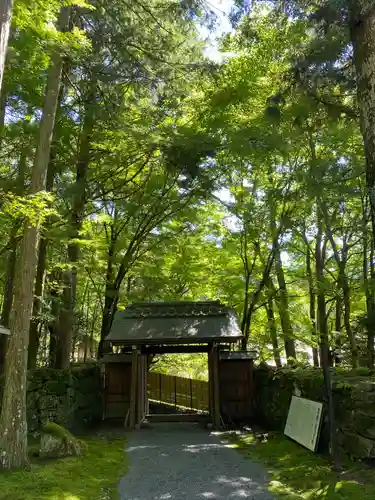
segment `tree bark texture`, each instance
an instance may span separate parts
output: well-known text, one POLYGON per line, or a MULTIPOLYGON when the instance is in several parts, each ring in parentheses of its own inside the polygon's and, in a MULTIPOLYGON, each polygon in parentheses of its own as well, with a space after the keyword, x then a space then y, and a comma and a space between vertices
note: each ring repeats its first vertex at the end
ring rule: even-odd
POLYGON ((247 345, 250 335, 250 330, 252 318, 257 302, 261 293, 270 277, 271 270, 273 265, 275 254, 275 247, 273 243, 273 246, 269 253, 267 261, 265 262, 261 280, 259 282, 256 287, 253 291, 250 302, 248 308, 246 312, 246 317, 243 330, 242 331, 244 337, 241 344, 242 349, 245 350, 247 349, 247 345))
POLYGON ((59 270, 55 270, 51 273, 49 281, 50 281, 48 287, 49 291, 48 292, 51 298, 51 312, 52 320, 48 326, 49 334, 49 348, 48 363, 50 368, 54 368, 56 364, 57 346, 57 339, 58 323, 60 307, 60 300, 59 285, 61 281, 61 276, 59 270))
POLYGON ((37 356, 39 344, 39 323, 38 316, 41 310, 41 305, 44 283, 44 277, 46 266, 47 248, 48 244, 46 239, 42 238, 39 243, 38 254, 38 258, 33 305, 31 322, 30 323, 29 343, 28 352, 28 369, 35 369, 37 364, 37 356))
POLYGON ((366 159, 366 182, 369 196, 372 228, 372 238, 375 239, 375 7, 375 2, 372 0, 348 0, 350 16, 349 23, 357 80, 357 97, 360 114, 360 120, 361 130, 364 142, 364 147, 366 159))
POLYGON ((6 55, 7 52, 9 36, 11 20, 13 4, 13 0, 0 0, 0 91, 1 93, 4 72, 6 55))
POLYGON ((374 350, 375 328, 375 278, 374 255, 374 242, 373 238, 369 238, 368 219, 368 208, 367 197, 362 199, 363 244, 362 265, 363 279, 365 291, 366 303, 366 309, 367 349, 367 365, 370 370, 374 368, 375 355, 374 350), (369 250, 369 240, 370 242, 370 253, 369 250))
MULTIPOLYGON (((16 236, 18 228, 14 224, 11 230, 10 239, 10 248, 7 262, 5 279, 4 298, 1 316, 1 324, 8 328, 9 326, 9 320, 13 299, 13 293, 14 277, 16 262, 17 241, 16 236)), ((8 337, 5 335, 0 335, 0 374, 4 373, 6 355, 8 342, 8 337)))
POLYGON ((268 289, 267 291, 268 293, 266 308, 267 315, 268 321, 268 325, 273 352, 274 360, 277 368, 281 368, 282 366, 281 360, 278 343, 276 323, 274 313, 272 291, 268 289))
POLYGON ((375 265, 374 261, 375 253, 375 247, 373 239, 371 239, 371 243, 370 256, 367 255, 367 245, 364 247, 363 266, 366 300, 367 322, 367 364, 370 369, 374 369, 375 355, 374 345, 375 333, 375 265), (370 268, 369 270, 368 262, 370 262, 370 268))
POLYGON ((283 336, 286 356, 288 364, 294 364, 296 360, 296 354, 292 323, 290 318, 288 293, 286 284, 285 275, 282 263, 280 243, 280 236, 277 232, 276 223, 276 209, 274 199, 269 200, 270 206, 270 226, 274 241, 274 261, 277 280, 279 288, 277 303, 283 336))
POLYGON ((87 177, 89 168, 91 144, 95 121, 95 112, 97 89, 97 83, 96 76, 93 76, 89 84, 89 89, 85 99, 84 114, 84 119, 76 169, 75 190, 72 203, 72 208, 70 222, 70 232, 69 236, 70 242, 67 250, 70 269, 65 272, 63 276, 63 291, 58 328, 56 358, 56 368, 68 368, 70 364, 71 348, 74 327, 77 281, 77 267, 80 252, 79 243, 80 234, 82 227, 86 202, 87 177))
MULTIPOLYGON (((312 338, 313 342, 317 342, 316 319, 316 295, 314 287, 314 282, 312 270, 310 248, 307 242, 307 238, 305 236, 306 248, 306 274, 308 282, 309 294, 309 314, 311 322, 312 334, 312 338)), ((319 367, 319 360, 318 347, 312 347, 313 359, 313 363, 315 367, 319 367)))
MULTIPOLYGON (((23 229, 23 235, 20 246, 19 265, 16 266, 14 297, 14 304, 10 318, 10 328, 11 332, 5 366, 5 380, 1 415, 0 420, 0 467, 6 469, 28 467, 26 404, 27 366, 30 321, 32 312, 34 285, 37 265, 37 252, 40 230, 40 218, 32 223, 26 219, 23 229)), ((31 176, 30 195, 37 194, 45 190, 47 169, 48 165, 62 70, 62 58, 56 51, 52 57, 47 79, 47 84, 43 111, 39 129, 39 135, 35 159, 31 176)), ((60 26, 65 26, 69 19, 69 10, 63 6, 60 13, 60 26)))
POLYGON ((318 204, 317 226, 318 232, 316 238, 315 254, 316 268, 317 292, 318 320, 318 326, 320 341, 321 363, 324 378, 324 382, 327 402, 330 439, 330 450, 335 468, 339 469, 339 454, 337 440, 337 435, 335 418, 333 401, 332 386, 330 367, 330 360, 328 331, 324 283, 324 273, 325 259, 322 241, 322 224, 323 226, 321 210, 318 204))
POLYGON ((114 288, 113 279, 113 254, 108 253, 107 268, 106 279, 105 294, 104 307, 102 319, 101 332, 101 340, 104 340, 107 335, 108 334, 112 324, 116 306, 117 306, 117 301, 116 299, 119 293, 119 291, 114 288))
MULTIPOLYGON (((30 327, 30 334, 28 354, 28 365, 29 369, 36 369, 37 357, 39 346, 40 324, 39 317, 42 307, 42 299, 44 288, 45 278, 45 274, 47 262, 48 240, 43 237, 43 232, 39 242, 38 255, 38 261, 35 285, 32 316, 30 327)), ((54 129, 53 138, 51 147, 50 158, 48 165, 46 180, 46 192, 52 192, 55 178, 55 161, 59 127, 57 125, 60 107, 64 93, 64 86, 61 84, 60 89, 56 113, 56 125, 54 129)))
MULTIPOLYGON (((13 224, 10 233, 9 252, 6 269, 4 296, 1 315, 1 324, 8 328, 13 299, 14 280, 16 263, 17 249, 19 239, 18 234, 20 227, 20 223, 17 219, 13 224)), ((28 146, 29 145, 25 144, 22 147, 19 163, 15 189, 14 192, 17 195, 23 195, 27 164, 28 146)), ((0 373, 2 373, 4 368, 8 339, 7 336, 0 335, 0 373)))
POLYGON ((0 94, 0 149, 2 146, 4 137, 4 133, 5 117, 7 101, 8 97, 5 87, 3 83, 2 88, 0 94))
POLYGON ((280 320, 283 333, 284 342, 286 355, 288 364, 295 364, 296 356, 295 344, 293 334, 293 329, 290 317, 288 292, 287 289, 284 270, 282 264, 279 241, 277 240, 275 247, 275 268, 279 289, 279 297, 278 304, 280 320))
POLYGON ((344 325, 351 349, 351 355, 352 367, 355 368, 358 366, 358 349, 355 337, 351 324, 351 302, 349 281, 346 269, 348 257, 348 246, 346 237, 343 238, 343 245, 340 253, 335 240, 329 223, 327 210, 322 202, 321 209, 323 211, 326 224, 326 233, 331 245, 338 269, 338 283, 342 291, 343 297, 344 321, 344 325))
POLYGON ((341 322, 342 316, 342 300, 340 295, 336 296, 335 311, 335 332, 336 330, 335 339, 335 352, 334 357, 335 365, 339 365, 341 362, 341 358, 338 353, 341 349, 342 345, 341 334, 342 320, 341 322))

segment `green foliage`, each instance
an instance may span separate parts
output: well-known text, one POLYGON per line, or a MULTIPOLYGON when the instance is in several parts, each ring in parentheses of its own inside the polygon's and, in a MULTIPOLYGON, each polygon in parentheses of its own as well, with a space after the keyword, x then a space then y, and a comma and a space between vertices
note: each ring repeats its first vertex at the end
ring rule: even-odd
MULTIPOLYGON (((316 326, 318 288, 324 290, 330 348, 340 349, 343 370, 352 362, 351 330, 358 345, 360 366, 367 362, 368 311, 371 301, 371 233, 363 147, 355 100, 355 84, 343 9, 339 24, 325 0, 310 7, 298 0, 286 2, 282 12, 279 2, 254 2, 250 11, 236 1, 236 27, 219 41, 220 49, 231 55, 215 66, 203 54, 204 43, 198 39, 200 22, 209 25, 213 18, 205 2, 145 1, 134 2, 66 1, 73 11, 68 32, 60 33, 56 25, 61 1, 15 2, 3 95, 6 118, 0 132, 0 235, 4 244, 0 251, 0 277, 4 286, 1 294, 6 296, 10 258, 20 238, 23 221, 43 223, 43 240, 47 243, 45 281, 35 314, 39 335, 38 366, 48 366, 51 332, 61 324, 64 309, 71 308, 74 362, 95 358, 100 338, 108 333, 114 313, 132 301, 219 299, 236 309, 244 330, 249 317, 248 347, 258 349, 260 361, 286 363, 285 340, 294 341, 298 365, 311 363, 311 352, 319 345, 316 326), (64 54, 62 85, 52 146, 49 193, 28 197, 30 173, 34 160, 49 66, 55 51, 64 54), (323 279, 317 281, 315 255, 319 211, 324 211, 322 234, 325 255, 323 279), (342 268, 349 287, 349 303, 344 306, 342 268), (275 338, 272 338, 268 298, 273 308, 275 338), (285 290, 280 290, 280 274, 285 279, 285 290), (307 255, 310 259, 310 277, 307 268, 307 255)), ((182 359, 165 357, 159 363, 159 369, 205 377, 204 364, 186 356, 182 368, 178 366, 182 359)))
POLYGON ((245 454, 249 459, 258 461, 265 465, 269 474, 268 489, 275 497, 285 500, 302 500, 321 499, 338 500, 351 499, 355 496, 359 496, 364 499, 371 499, 375 493, 375 484, 373 477, 372 470, 364 465, 345 462, 344 471, 338 476, 331 468, 325 457, 315 455, 301 446, 278 434, 271 433, 264 436, 243 435, 237 436, 229 435, 228 438, 234 447, 241 453, 245 454))
POLYGON ((208 363, 207 354, 179 354, 158 356, 157 358, 153 360, 152 370, 160 373, 198 380, 208 380, 208 363))

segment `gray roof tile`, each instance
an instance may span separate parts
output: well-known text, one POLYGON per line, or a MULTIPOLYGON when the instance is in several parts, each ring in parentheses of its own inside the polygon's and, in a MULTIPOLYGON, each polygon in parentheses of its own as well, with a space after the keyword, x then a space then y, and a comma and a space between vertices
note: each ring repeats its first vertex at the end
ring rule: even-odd
POLYGON ((124 310, 116 313, 111 330, 106 339, 116 343, 133 344, 162 343, 194 343, 213 341, 219 341, 234 342, 242 338, 236 314, 233 309, 227 307, 217 301, 186 302, 155 302, 133 303, 124 310))

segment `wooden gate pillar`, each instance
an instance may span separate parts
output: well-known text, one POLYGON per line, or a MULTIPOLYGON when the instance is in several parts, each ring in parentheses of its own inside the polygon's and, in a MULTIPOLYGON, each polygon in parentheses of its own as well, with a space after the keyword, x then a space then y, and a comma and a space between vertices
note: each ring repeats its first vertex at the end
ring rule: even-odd
POLYGON ((130 403, 129 414, 129 428, 134 428, 136 424, 137 403, 138 371, 138 353, 137 346, 132 346, 132 358, 131 381, 130 403))
POLYGON ((219 352, 217 344, 211 344, 209 350, 208 358, 209 376, 209 406, 210 414, 212 419, 213 427, 218 430, 221 426, 220 407, 219 375, 219 352))

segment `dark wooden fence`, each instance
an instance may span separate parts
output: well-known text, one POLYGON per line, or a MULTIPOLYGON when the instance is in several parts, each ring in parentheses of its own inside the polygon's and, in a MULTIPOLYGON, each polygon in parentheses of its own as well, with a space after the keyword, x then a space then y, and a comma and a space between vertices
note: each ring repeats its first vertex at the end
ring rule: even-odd
POLYGON ((204 411, 209 411, 209 391, 208 382, 196 380, 153 372, 149 372, 147 388, 149 399, 154 401, 167 403, 179 407, 183 407, 195 410, 204 411))

